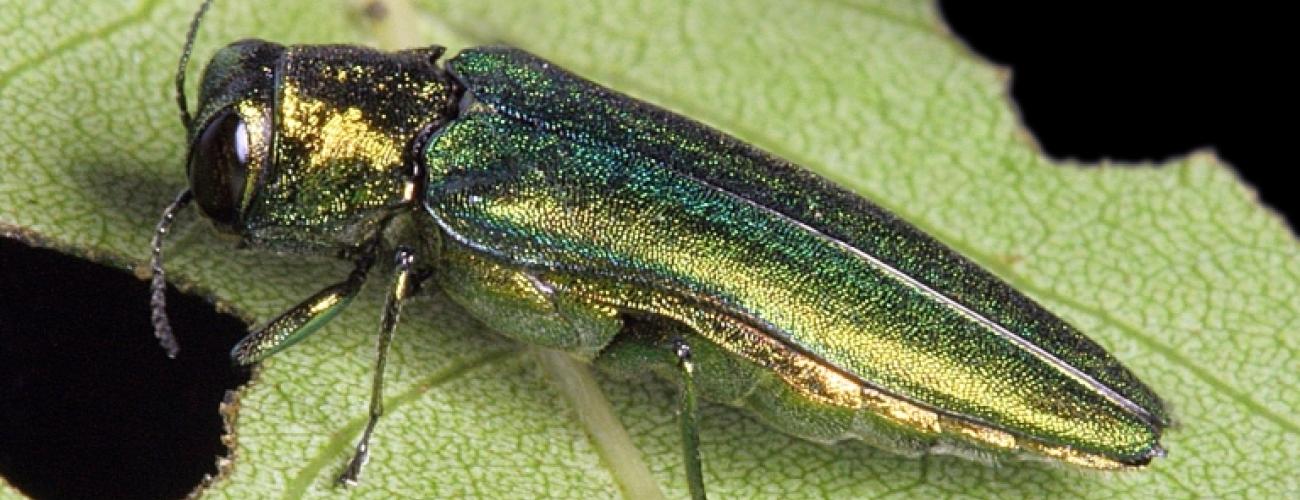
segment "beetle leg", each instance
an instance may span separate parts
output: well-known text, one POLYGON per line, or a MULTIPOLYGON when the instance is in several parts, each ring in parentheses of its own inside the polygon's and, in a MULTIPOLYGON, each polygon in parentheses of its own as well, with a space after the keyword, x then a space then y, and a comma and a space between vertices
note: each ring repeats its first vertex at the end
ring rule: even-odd
POLYGON ((301 340, 321 327, 345 308, 360 289, 373 262, 373 251, 359 258, 355 267, 346 280, 329 286, 290 309, 240 340, 231 351, 231 358, 237 365, 251 365, 301 340))
POLYGON ((351 486, 356 484, 362 469, 369 458, 371 436, 380 416, 383 412, 383 378, 388 350, 394 335, 402 305, 412 291, 415 254, 409 248, 401 247, 396 250, 393 284, 384 308, 377 345, 368 422, 351 460, 339 479, 340 484, 351 486))
POLYGON ((679 336, 672 340, 673 351, 677 359, 677 365, 682 376, 682 389, 680 394, 679 411, 680 430, 683 446, 684 460, 689 488, 692 498, 698 500, 706 498, 703 480, 699 448, 698 421, 698 406, 694 375, 695 364, 692 360, 690 346, 679 336))

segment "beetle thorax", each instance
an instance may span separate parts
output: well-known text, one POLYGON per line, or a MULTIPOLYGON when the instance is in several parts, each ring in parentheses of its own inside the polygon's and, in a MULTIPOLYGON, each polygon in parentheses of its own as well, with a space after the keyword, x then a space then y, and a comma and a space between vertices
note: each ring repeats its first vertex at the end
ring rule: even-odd
POLYGON ((400 209, 411 206, 419 192, 412 152, 419 137, 452 118, 459 91, 436 64, 441 48, 413 50, 390 53, 346 46, 293 46, 285 49, 274 69, 279 83, 272 99, 270 153, 264 169, 249 180, 250 195, 242 212, 242 237, 250 245, 311 252, 354 247, 377 234, 384 222, 400 209))

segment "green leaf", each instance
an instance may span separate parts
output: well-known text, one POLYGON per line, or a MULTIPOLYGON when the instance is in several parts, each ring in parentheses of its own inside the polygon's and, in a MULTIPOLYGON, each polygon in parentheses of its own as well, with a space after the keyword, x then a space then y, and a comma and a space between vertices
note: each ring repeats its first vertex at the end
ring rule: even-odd
MULTIPOLYGON (((249 36, 291 43, 359 43, 389 46, 512 43, 613 87, 710 123, 825 175, 888 207, 988 267, 1088 332, 1168 399, 1180 424, 1163 440, 1171 454, 1143 472, 1105 475, 1033 463, 992 467, 943 456, 904 460, 853 442, 829 447, 788 438, 732 408, 705 404, 701 430, 706 483, 715 497, 857 496, 1212 496, 1281 497, 1300 489, 1300 268, 1296 238, 1211 154, 1198 153, 1166 165, 1090 168, 1050 163, 1027 138, 1009 104, 1000 72, 968 51, 946 31, 931 4, 916 2, 730 0, 717 2, 579 2, 542 6, 507 0, 386 2, 388 16, 375 23, 358 4, 298 0, 264 3, 219 0, 199 35, 195 61, 204 61, 219 45, 249 36)), ((651 378, 616 380, 491 334, 439 295, 409 304, 388 367, 387 413, 378 430, 374 458, 354 495, 372 497, 579 497, 686 495, 670 385, 651 378)), ((175 62, 195 1, 42 2, 0 1, 0 116, 0 232, 114 264, 143 262, 156 214, 184 183, 184 142, 170 91, 175 62)), ((310 339, 270 360, 241 396, 234 422, 236 450, 226 475, 213 481, 206 493, 226 497, 329 495, 364 422, 383 280, 374 280, 345 314, 310 339)), ((172 275, 216 296, 241 311, 263 320, 347 273, 346 263, 235 251, 192 214, 182 217, 170 248, 172 275)))

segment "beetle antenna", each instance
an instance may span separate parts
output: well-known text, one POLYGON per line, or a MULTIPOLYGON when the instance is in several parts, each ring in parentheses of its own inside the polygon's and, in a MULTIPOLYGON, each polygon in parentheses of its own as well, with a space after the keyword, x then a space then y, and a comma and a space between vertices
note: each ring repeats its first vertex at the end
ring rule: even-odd
MULTIPOLYGON (((151 258, 150 262, 151 278, 150 288, 151 292, 150 304, 155 336, 170 358, 175 358, 180 350, 166 314, 166 282, 163 264, 163 241, 173 222, 177 213, 187 206, 192 198, 192 193, 188 188, 181 191, 174 200, 164 211, 151 240, 151 258)), ((212 0, 204 0, 191 21, 179 60, 175 81, 176 99, 182 123, 188 132, 192 129, 193 118, 189 110, 185 93, 185 82, 186 72, 199 25, 210 7, 212 0)))
POLYGON ((164 211, 157 225, 151 241, 152 256, 150 264, 151 274, 151 297, 150 302, 152 319, 155 335, 170 358, 175 358, 179 350, 179 345, 175 338, 166 315, 166 301, 165 297, 166 287, 165 273, 163 265, 163 240, 168 231, 177 213, 189 204, 192 198, 192 193, 188 188, 181 191, 174 200, 164 211))
POLYGON ((185 91, 185 76, 198 27, 209 8, 213 0, 204 0, 191 21, 179 62, 175 80, 177 103, 180 110, 181 122, 188 132, 191 128, 193 119, 188 107, 185 91))

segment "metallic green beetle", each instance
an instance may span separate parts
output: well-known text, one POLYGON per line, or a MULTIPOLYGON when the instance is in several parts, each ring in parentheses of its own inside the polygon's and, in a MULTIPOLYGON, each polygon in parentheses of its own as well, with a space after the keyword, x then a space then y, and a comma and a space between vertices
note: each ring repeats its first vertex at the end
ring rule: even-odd
POLYGON ((817 176, 702 124, 610 90, 516 48, 469 48, 441 64, 442 47, 386 53, 355 46, 286 46, 255 40, 236 42, 217 53, 204 72, 197 112, 191 120, 183 94, 184 70, 204 3, 191 27, 176 83, 190 146, 187 188, 166 211, 154 237, 154 315, 158 336, 175 353, 162 299, 161 243, 171 219, 192 197, 218 230, 238 235, 246 246, 276 251, 337 255, 357 262, 352 275, 312 296, 241 340, 231 356, 248 365, 301 339, 339 312, 357 292, 378 254, 394 254, 394 279, 381 324, 369 423, 342 481, 356 481, 379 415, 385 355, 403 300, 423 286, 436 286, 485 324, 518 341, 561 350, 615 371, 652 370, 682 384, 682 430, 690 491, 703 497, 695 419, 696 396, 748 409, 776 429, 820 443, 856 439, 903 454, 942 452, 984 459, 1039 458, 1105 469, 1139 468, 1164 453, 1158 439, 1171 420, 1158 397, 1117 360, 1068 324, 968 260, 872 203, 817 176))

